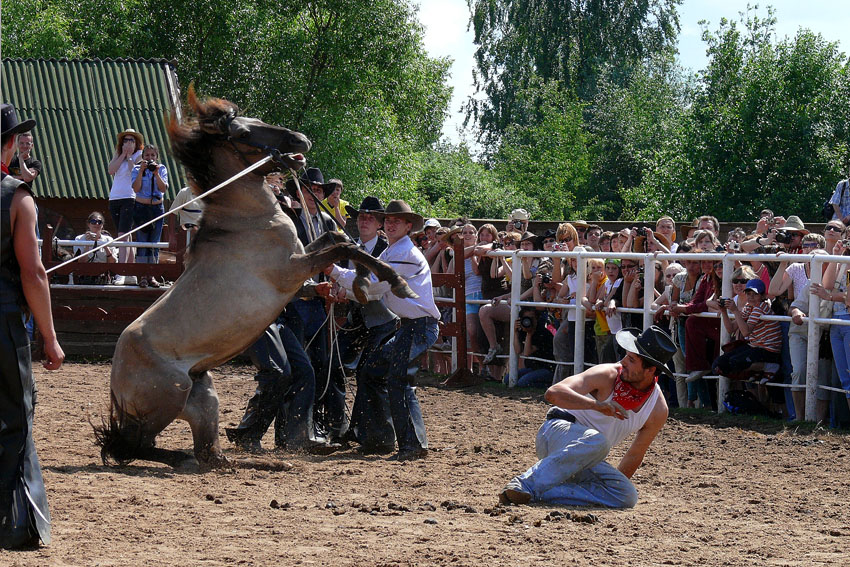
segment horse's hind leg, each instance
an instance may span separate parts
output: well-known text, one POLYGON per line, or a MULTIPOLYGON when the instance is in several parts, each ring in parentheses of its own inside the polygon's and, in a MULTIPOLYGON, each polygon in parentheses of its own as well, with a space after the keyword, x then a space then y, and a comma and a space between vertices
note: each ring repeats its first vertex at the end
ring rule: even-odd
POLYGON ((183 411, 179 417, 189 423, 193 436, 195 457, 202 468, 214 468, 227 464, 227 460, 222 453, 218 434, 219 400, 212 381, 212 377, 207 371, 197 376, 193 376, 193 385, 183 411))

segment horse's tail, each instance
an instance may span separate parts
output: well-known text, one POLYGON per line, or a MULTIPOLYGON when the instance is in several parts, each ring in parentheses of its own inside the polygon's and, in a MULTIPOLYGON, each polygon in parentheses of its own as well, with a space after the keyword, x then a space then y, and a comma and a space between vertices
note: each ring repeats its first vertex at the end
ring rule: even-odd
POLYGON ((134 415, 119 403, 111 391, 109 418, 101 417, 101 425, 94 425, 89 418, 95 437, 95 442, 101 449, 101 459, 105 466, 124 466, 138 459, 160 462, 173 466, 177 466, 192 458, 191 454, 181 451, 162 449, 155 447, 154 441, 149 434, 144 431, 144 419, 134 415))
POLYGON ((96 425, 90 422, 94 432, 96 446, 101 448, 101 458, 104 465, 125 466, 140 456, 143 446, 142 421, 125 410, 115 398, 114 393, 110 392, 110 405, 108 418, 101 416, 101 425, 96 425))

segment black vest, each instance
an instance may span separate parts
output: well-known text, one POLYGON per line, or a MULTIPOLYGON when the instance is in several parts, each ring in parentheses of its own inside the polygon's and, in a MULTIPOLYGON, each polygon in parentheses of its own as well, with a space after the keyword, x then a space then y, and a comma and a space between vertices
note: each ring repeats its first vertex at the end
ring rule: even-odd
POLYGON ((31 192, 27 184, 9 175, 2 174, 2 179, 0 197, 0 212, 2 216, 0 223, 0 300, 4 303, 16 303, 23 306, 25 302, 21 283, 20 268, 14 250, 13 237, 11 223, 11 206, 17 188, 21 187, 31 192))

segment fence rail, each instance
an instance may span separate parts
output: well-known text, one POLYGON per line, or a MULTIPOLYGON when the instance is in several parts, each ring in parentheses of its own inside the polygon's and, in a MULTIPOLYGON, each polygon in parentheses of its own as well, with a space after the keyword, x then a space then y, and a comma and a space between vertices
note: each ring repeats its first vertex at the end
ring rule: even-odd
MULTIPOLYGON (((789 254, 693 253, 622 253, 585 251, 578 252, 514 251, 490 251, 487 256, 512 258, 512 265, 519 266, 523 257, 577 259, 576 279, 580 282, 587 282, 587 264, 583 260, 594 258, 634 259, 644 262, 643 290, 655 289, 656 260, 707 260, 723 262, 721 296, 732 297, 731 276, 737 261, 757 261, 763 263, 784 261, 810 264, 811 283, 822 283, 822 267, 825 262, 850 264, 850 256, 789 254)), ((831 391, 839 391, 850 395, 850 391, 824 386, 818 386, 818 351, 821 328, 830 325, 850 325, 850 320, 814 317, 804 317, 804 321, 808 322, 807 337, 806 395, 806 420, 815 421, 816 390, 820 388, 831 391)), ((575 305, 526 301, 520 301, 521 278, 513 278, 511 282, 510 301, 511 313, 509 330, 513 333, 520 308, 526 306, 576 310, 574 359, 572 363, 575 367, 584 367, 585 309, 578 307, 586 297, 586 285, 577 287, 575 305)), ((654 298, 652 293, 644 293, 643 308, 617 308, 620 313, 639 313, 643 314, 642 329, 648 328, 652 323, 655 311, 650 308, 654 298)), ((515 349, 514 341, 509 339, 509 387, 515 387, 517 381, 519 356, 515 349)), ((718 399, 722 400, 729 388, 730 380, 723 376, 705 376, 718 379, 718 399)), ((810 293, 808 313, 818 313, 821 299, 810 293)), ((730 336, 725 326, 721 325, 720 345, 730 342, 730 336)), ((791 317, 770 315, 764 319, 775 321, 790 321, 791 317)), ((718 313, 703 313, 694 315, 702 317, 720 317, 718 313)), ((468 300, 467 303, 484 304, 489 302, 480 300, 468 300)), ((718 412, 725 412, 724 404, 718 404, 718 412)), ((791 387, 786 384, 769 383, 774 386, 791 387)))

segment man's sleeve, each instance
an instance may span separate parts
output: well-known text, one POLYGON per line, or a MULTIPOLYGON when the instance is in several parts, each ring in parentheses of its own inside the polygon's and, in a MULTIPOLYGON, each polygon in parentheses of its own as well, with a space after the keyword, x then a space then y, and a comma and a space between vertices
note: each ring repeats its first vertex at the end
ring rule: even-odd
POLYGON ((29 166, 30 169, 33 170, 37 171, 39 175, 43 171, 42 164, 39 159, 33 159, 32 161, 32 165, 29 166))
POLYGON ((845 181, 842 181, 837 184, 835 191, 829 201, 830 205, 831 204, 841 205, 841 190, 845 185, 845 181))

